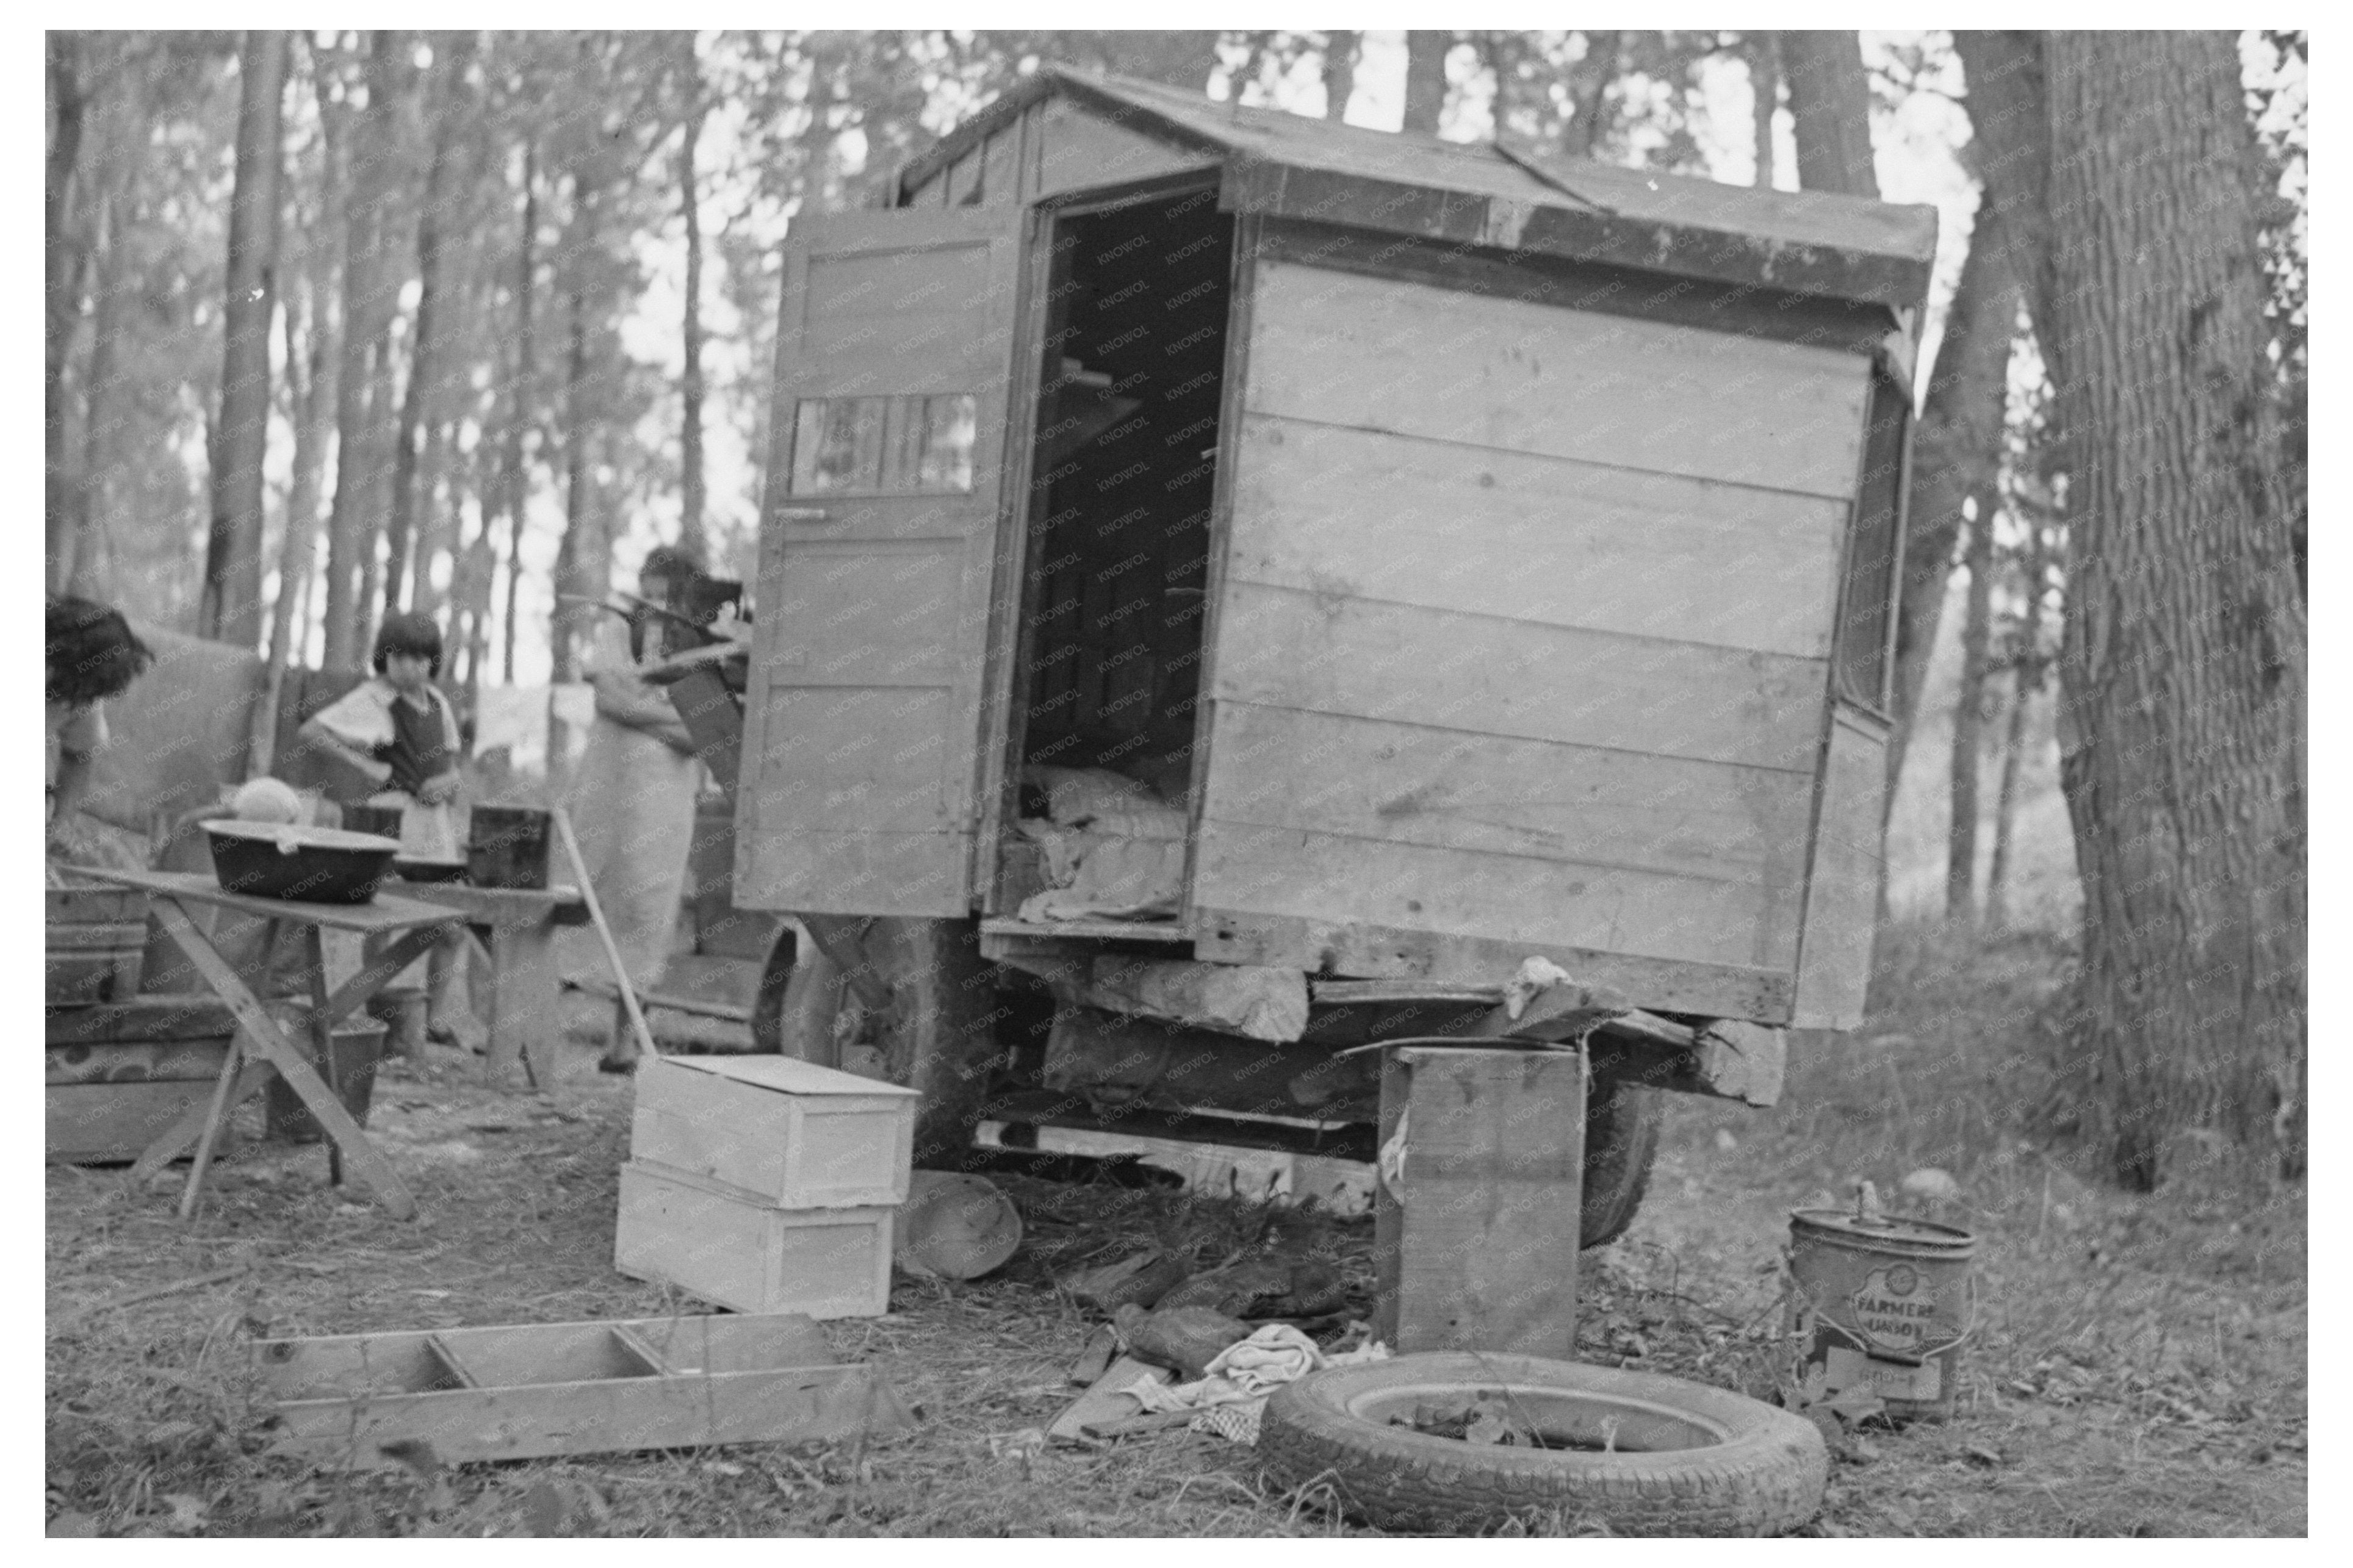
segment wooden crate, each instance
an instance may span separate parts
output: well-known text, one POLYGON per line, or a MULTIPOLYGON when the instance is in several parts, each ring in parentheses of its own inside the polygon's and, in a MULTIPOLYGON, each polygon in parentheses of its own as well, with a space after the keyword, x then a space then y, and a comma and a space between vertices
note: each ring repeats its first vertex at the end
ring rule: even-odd
POLYGON ((235 1023, 227 1006, 211 998, 156 997, 99 1005, 48 1008, 45 1017, 45 1148, 49 1161, 106 1163, 133 1160, 183 1112, 209 1094, 227 1058, 235 1023))
POLYGON ((917 1092, 785 1057, 665 1058, 642 1064, 637 1078, 631 1156, 745 1194, 771 1206, 788 1209, 895 1205, 907 1198, 917 1092))
POLYGON ((188 1109, 206 1100, 214 1089, 211 1081, 186 1079, 143 1081, 52 1084, 44 1089, 46 1159, 60 1163, 117 1163, 132 1161, 188 1109))
POLYGON ((52 1005, 124 1002, 139 993, 146 945, 149 895, 142 890, 108 888, 47 889, 46 893, 46 1001, 52 1005))
POLYGON ((783 1209, 767 1204, 756 1194, 715 1184, 687 1173, 633 1159, 621 1169, 614 1267, 630 1277, 670 1284, 700 1299, 743 1312, 799 1311, 819 1319, 881 1315, 888 1310, 893 1211, 890 1206, 783 1209))
POLYGON ((256 1370, 275 1396, 286 1449, 316 1464, 387 1468, 401 1462, 385 1450, 422 1442, 444 1463, 754 1442, 840 1441, 905 1426, 911 1418, 891 1387, 871 1366, 837 1364, 821 1331, 807 1315, 708 1316, 376 1333, 258 1342, 252 1349, 256 1370))

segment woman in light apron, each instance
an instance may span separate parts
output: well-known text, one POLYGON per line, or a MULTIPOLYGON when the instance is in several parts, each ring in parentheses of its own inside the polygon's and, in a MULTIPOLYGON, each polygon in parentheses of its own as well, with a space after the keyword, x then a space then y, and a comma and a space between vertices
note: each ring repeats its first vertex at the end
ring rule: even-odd
MULTIPOLYGON (((364 804, 402 810, 401 852, 404 858, 449 860, 464 858, 454 809, 459 787, 459 728, 452 706, 432 684, 441 669, 441 634, 430 617, 411 612, 386 616, 377 634, 371 659, 375 674, 304 724, 302 737, 340 757, 381 786, 364 804)), ((429 952, 428 1038, 456 1044, 461 1027, 470 1037, 479 1030, 452 1005, 450 994, 465 937, 454 929, 429 952)))

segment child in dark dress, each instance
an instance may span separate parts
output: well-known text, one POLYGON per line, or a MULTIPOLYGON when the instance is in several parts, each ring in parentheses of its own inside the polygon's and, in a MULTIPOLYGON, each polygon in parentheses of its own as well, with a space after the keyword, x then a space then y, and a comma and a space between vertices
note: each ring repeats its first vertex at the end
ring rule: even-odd
MULTIPOLYGON (((439 673, 442 652, 440 634, 431 618, 413 612, 386 616, 375 641, 372 662, 376 674, 305 723, 301 736, 351 764, 381 787, 364 804, 402 810, 401 851, 406 858, 448 860, 463 858, 452 807, 459 791, 459 728, 452 707, 432 682, 439 673)), ((465 938, 454 930, 429 954, 428 1037, 448 1044, 480 1032, 450 1002, 451 986, 465 938)))

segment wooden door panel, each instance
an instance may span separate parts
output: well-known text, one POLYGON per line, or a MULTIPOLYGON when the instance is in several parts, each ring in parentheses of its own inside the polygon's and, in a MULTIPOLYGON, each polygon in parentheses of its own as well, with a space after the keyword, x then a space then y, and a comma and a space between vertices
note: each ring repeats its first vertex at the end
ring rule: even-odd
POLYGON ((772 443, 763 527, 754 658, 746 703, 745 789, 740 789, 736 895, 739 907, 847 914, 959 915, 970 908, 983 666, 1008 448, 1008 394, 1023 216, 1018 208, 844 213, 797 221, 787 248, 772 443))

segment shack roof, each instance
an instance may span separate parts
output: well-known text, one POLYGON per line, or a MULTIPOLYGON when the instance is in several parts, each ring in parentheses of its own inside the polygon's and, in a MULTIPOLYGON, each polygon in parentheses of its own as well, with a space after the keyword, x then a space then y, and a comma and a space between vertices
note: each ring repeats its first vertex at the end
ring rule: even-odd
POLYGON ((1532 158, 1484 142, 1451 142, 1427 135, 1387 132, 1207 99, 1159 84, 1049 66, 898 170, 892 201, 1039 101, 1060 95, 1084 111, 1181 149, 1210 152, 1223 159, 1220 205, 1229 210, 1388 232, 1443 243, 1537 254, 1909 309, 1924 304, 1935 251, 1936 209, 1827 193, 1767 191, 1580 160, 1532 158))

